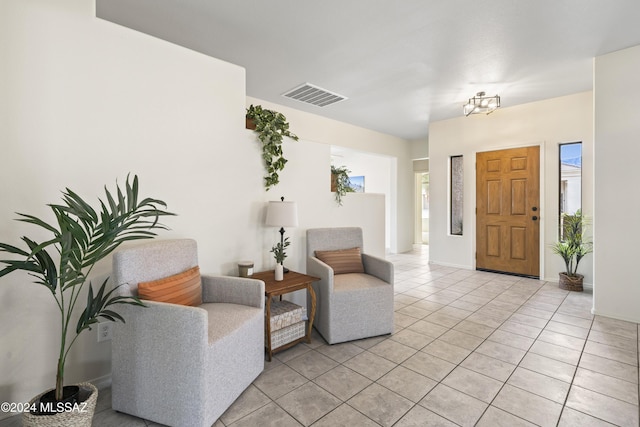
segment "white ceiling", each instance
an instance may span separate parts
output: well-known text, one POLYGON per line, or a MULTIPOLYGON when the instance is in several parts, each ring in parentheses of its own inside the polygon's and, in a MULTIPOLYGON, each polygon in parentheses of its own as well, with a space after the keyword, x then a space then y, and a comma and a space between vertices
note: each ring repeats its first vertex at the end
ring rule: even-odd
POLYGON ((463 104, 479 90, 489 95, 500 94, 503 107, 575 93, 592 89, 592 59, 596 56, 640 44, 640 0, 394 0, 326 0, 320 1, 284 0, 96 0, 97 16, 241 66, 246 69, 247 95, 408 139, 427 137, 428 122, 461 116, 463 104), (326 107, 316 107, 282 97, 283 93, 306 82, 345 96, 349 99, 326 107))

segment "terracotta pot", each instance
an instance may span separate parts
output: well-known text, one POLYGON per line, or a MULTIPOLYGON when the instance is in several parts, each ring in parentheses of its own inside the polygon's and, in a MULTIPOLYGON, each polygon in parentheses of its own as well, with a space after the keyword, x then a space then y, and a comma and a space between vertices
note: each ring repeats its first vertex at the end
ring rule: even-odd
POLYGON ((254 130, 256 129, 256 125, 253 119, 246 117, 246 121, 245 125, 246 129, 254 130))
POLYGON ((581 292, 583 291, 583 282, 584 276, 582 275, 570 276, 565 273, 559 273, 559 287, 565 290, 581 292))

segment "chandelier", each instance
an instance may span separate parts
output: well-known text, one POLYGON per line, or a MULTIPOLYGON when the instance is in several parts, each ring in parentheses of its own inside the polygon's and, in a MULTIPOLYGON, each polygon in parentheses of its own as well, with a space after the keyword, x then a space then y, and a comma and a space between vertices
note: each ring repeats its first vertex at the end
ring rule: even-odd
POLYGON ((500 106, 500 98, 498 95, 487 97, 483 91, 477 93, 477 95, 469 99, 467 104, 463 105, 463 111, 466 117, 472 114, 480 114, 482 113, 489 114, 495 110, 500 106))

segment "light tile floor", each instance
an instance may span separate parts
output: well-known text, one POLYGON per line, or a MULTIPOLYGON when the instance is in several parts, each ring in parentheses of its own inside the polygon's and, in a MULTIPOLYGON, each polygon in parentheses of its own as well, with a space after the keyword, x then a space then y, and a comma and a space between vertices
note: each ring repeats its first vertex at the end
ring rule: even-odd
MULTIPOLYGON (((330 346, 316 333, 310 345, 302 344, 276 355, 273 361, 265 363, 265 370, 213 427, 356 426, 475 426, 622 426, 637 427, 639 423, 638 324, 591 315, 592 294, 563 292, 553 283, 504 275, 456 269, 429 264, 427 248, 417 248, 413 252, 389 256, 395 267, 395 334, 330 346)), ((150 422, 110 410, 110 388, 101 391, 93 426, 155 426, 150 422)), ((0 422, 0 427, 19 425, 19 419, 13 418, 0 422)))

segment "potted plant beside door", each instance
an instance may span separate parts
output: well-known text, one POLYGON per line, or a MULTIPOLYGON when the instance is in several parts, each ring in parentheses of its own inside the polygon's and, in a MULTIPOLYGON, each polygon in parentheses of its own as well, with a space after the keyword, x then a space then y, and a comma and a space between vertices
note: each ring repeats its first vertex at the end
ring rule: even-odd
POLYGON ((577 273, 578 266, 582 258, 593 251, 593 243, 584 238, 584 232, 587 224, 580 209, 574 214, 562 214, 561 219, 561 228, 562 232, 561 239, 552 246, 553 252, 561 256, 565 263, 566 271, 559 273, 559 288, 572 291, 582 291, 584 276, 577 273))

